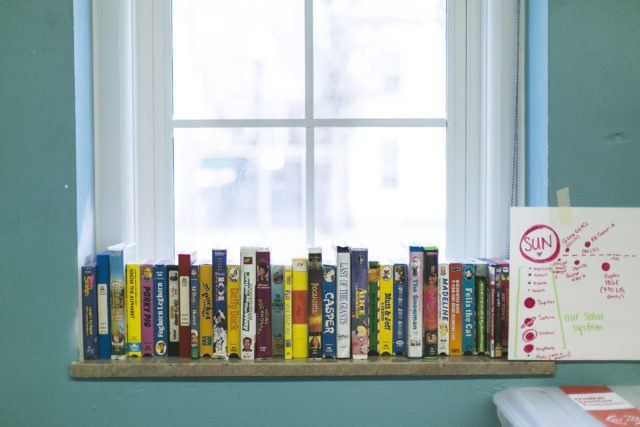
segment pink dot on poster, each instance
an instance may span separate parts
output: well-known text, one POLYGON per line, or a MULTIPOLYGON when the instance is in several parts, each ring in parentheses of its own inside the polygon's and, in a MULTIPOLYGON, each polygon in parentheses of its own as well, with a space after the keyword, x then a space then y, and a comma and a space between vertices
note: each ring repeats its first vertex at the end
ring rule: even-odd
POLYGON ((532 344, 528 344, 524 346, 524 352, 527 353, 531 353, 533 351, 534 347, 532 344))
POLYGON ((568 246, 566 249, 565 247, 565 252, 569 252, 570 250, 568 246))
POLYGON ((609 271, 610 267, 610 264, 607 262, 606 262, 602 264, 602 270, 605 271, 609 271))
POLYGON ((575 265, 579 265, 580 263, 580 261, 579 260, 575 260, 574 263, 575 265))
POLYGON ((535 333, 530 331, 526 333, 525 338, 528 341, 530 341, 534 339, 535 337, 535 333))
POLYGON ((535 305, 535 301, 533 298, 529 297, 525 299, 524 304, 526 308, 533 308, 535 305))
POLYGON ((587 241, 586 243, 585 241, 585 247, 588 248, 591 246, 591 242, 587 241))

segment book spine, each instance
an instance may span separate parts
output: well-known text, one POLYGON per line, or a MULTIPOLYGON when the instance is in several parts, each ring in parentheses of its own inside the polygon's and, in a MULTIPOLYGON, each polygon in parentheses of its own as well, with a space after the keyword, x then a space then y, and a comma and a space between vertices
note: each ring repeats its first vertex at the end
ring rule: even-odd
POLYGON ((503 260, 502 267, 502 274, 501 279, 502 283, 503 303, 501 316, 502 322, 502 337, 501 344, 503 357, 508 353, 509 341, 509 320, 510 276, 510 266, 508 260, 503 260))
POLYGON ((191 253, 179 253, 178 258, 179 298, 179 357, 191 358, 191 331, 190 292, 190 284, 191 266, 193 261, 191 253))
POLYGON ((486 263, 477 260, 475 263, 476 271, 476 325, 476 350, 478 354, 483 354, 488 355, 487 348, 487 328, 486 330, 487 323, 486 318, 487 312, 487 308, 488 274, 488 267, 486 263))
POLYGON ((193 264, 190 270, 189 293, 189 300, 190 314, 189 318, 190 330, 190 357, 196 360, 199 356, 199 342, 200 326, 199 303, 199 265, 193 264))
POLYGON ((140 266, 140 287, 141 309, 141 348, 142 356, 146 355, 150 356, 154 356, 154 308, 153 265, 149 263, 145 263, 140 266))
POLYGON ((407 275, 408 265, 395 263, 393 267, 393 287, 393 299, 394 303, 393 308, 393 355, 406 355, 406 332, 407 322, 406 318, 407 310, 407 275))
POLYGON ((140 300, 140 264, 126 264, 126 287, 127 309, 127 318, 126 322, 127 328, 126 340, 127 356, 141 356, 141 323, 140 300))
POLYGON ((169 338, 168 343, 168 356, 179 356, 180 330, 180 287, 179 280, 178 265, 174 264, 169 264, 167 268, 168 312, 168 319, 167 317, 169 338))
POLYGON ((98 316, 96 278, 96 266, 92 264, 81 266, 82 317, 83 329, 83 356, 85 360, 96 359, 98 356, 98 316))
POLYGON ((308 262, 308 326, 309 333, 308 342, 308 358, 322 360, 322 313, 322 277, 323 273, 322 268, 322 252, 321 248, 310 248, 308 262))
POLYGON ((503 314, 504 306, 504 296, 502 284, 502 266, 500 263, 496 263, 495 269, 495 276, 494 297, 493 301, 494 305, 493 317, 494 337, 494 348, 493 357, 499 358, 502 357, 502 324, 504 313, 503 314))
POLYGON ((111 306, 110 310, 111 350, 111 359, 126 359, 126 338, 125 291, 125 269, 123 249, 114 249, 109 251, 110 279, 110 300, 111 306))
POLYGON ((379 332, 380 327, 379 322, 380 317, 379 294, 380 269, 378 261, 369 261, 368 270, 368 274, 369 318, 368 322, 369 328, 369 355, 378 355, 379 350, 378 346, 379 332))
POLYGON ((487 353, 491 358, 495 357, 495 296, 496 274, 496 265, 487 260, 488 270, 486 304, 486 329, 487 353))
POLYGON ((423 279, 424 257, 423 248, 416 246, 410 246, 410 258, 408 282, 408 317, 407 340, 407 356, 410 358, 421 358, 423 354, 423 279))
POLYGON ((378 338, 378 353, 381 355, 392 355, 393 351, 394 295, 393 265, 381 265, 380 270, 379 295, 378 302, 378 323, 379 327, 378 338))
POLYGON ((423 341, 425 357, 434 357, 438 355, 438 325, 439 321, 438 314, 438 249, 435 247, 424 247, 424 254, 423 285, 423 319, 424 337, 423 341))
POLYGON ((352 359, 367 359, 369 350, 369 329, 368 271, 368 253, 367 249, 361 248, 351 250, 351 275, 352 291, 351 298, 352 302, 351 309, 351 335, 352 359))
POLYGON ((462 316, 461 307, 462 285, 462 265, 458 262, 451 262, 449 266, 450 288, 450 320, 449 325, 450 333, 449 354, 453 356, 458 356, 462 355, 462 316))
POLYGON ((285 360, 291 360, 293 357, 293 275, 291 266, 284 266, 284 273, 283 283, 284 293, 284 356, 285 360))
POLYGON ((255 305, 256 283, 256 247, 241 247, 241 263, 240 267, 241 281, 241 309, 240 336, 242 345, 241 350, 241 359, 246 360, 251 360, 255 359, 255 342, 256 328, 255 305))
POLYGON ((463 265, 462 287, 463 301, 462 299, 463 309, 463 324, 462 347, 463 354, 468 355, 476 354, 476 336, 475 295, 475 265, 466 261, 463 265))
POLYGON ((337 302, 336 309, 337 315, 336 338, 336 354, 338 359, 350 359, 351 351, 351 251, 349 247, 337 247, 337 302))
POLYGON ((257 359, 268 359, 272 357, 271 324, 271 288, 272 284, 270 256, 270 252, 268 248, 261 248, 256 251, 257 280, 256 287, 256 346, 255 351, 257 359))
POLYGON ((323 276, 322 291, 323 295, 322 302, 323 311, 322 320, 322 352, 323 358, 336 358, 336 267, 332 265, 323 265, 323 276))
POLYGON ((271 310, 272 344, 272 353, 273 357, 284 357, 284 265, 272 265, 271 310))
POLYGON ((228 328, 227 347, 227 353, 228 357, 234 356, 239 358, 241 353, 241 330, 240 326, 241 304, 240 265, 228 265, 227 270, 227 324, 228 328))
POLYGON ((214 297, 213 276, 213 265, 208 263, 204 263, 199 266, 199 356, 202 357, 208 356, 213 358, 213 301, 214 297))
POLYGON ((97 327, 98 335, 98 359, 110 359, 111 354, 110 350, 111 346, 110 329, 110 318, 109 265, 109 256, 108 252, 103 252, 96 255, 97 283, 96 289, 97 291, 97 315, 98 323, 97 327))
POLYGON ((439 263, 438 290, 438 314, 439 318, 438 335, 438 355, 449 355, 449 334, 450 312, 450 291, 449 268, 449 263, 444 261, 439 263))
POLYGON ((292 326, 293 340, 292 344, 293 358, 308 358, 308 352, 308 262, 306 258, 294 258, 292 262, 292 286, 293 290, 292 297, 292 326))
POLYGON ((227 352, 228 345, 227 336, 227 279, 227 253, 226 249, 212 249, 214 291, 213 314, 213 358, 226 359, 228 356, 227 352))
POLYGON ((154 310, 154 356, 166 356, 168 347, 168 336, 167 285, 167 271, 165 263, 163 262, 153 266, 153 285, 154 289, 153 294, 155 299, 154 310))

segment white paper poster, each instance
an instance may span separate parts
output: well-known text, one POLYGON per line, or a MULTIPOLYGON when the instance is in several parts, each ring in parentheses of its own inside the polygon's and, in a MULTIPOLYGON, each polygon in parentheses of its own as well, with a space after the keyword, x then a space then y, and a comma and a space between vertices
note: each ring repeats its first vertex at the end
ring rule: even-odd
POLYGON ((509 342, 508 358, 512 360, 640 360, 640 243, 640 208, 561 208, 512 208, 510 237, 509 342))

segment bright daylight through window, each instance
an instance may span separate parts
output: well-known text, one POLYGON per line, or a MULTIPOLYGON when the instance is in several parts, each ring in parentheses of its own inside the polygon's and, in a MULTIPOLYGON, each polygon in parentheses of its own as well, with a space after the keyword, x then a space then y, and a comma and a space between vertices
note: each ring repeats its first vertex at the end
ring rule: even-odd
POLYGON ((372 256, 382 260, 406 257, 409 243, 445 245, 446 180, 446 25, 446 0, 352 0, 203 1, 183 0, 172 3, 174 199, 175 249, 194 248, 206 254, 214 247, 225 247, 235 254, 243 244, 271 246, 275 259, 286 260, 310 245, 321 246, 330 253, 337 243, 368 247, 372 256))

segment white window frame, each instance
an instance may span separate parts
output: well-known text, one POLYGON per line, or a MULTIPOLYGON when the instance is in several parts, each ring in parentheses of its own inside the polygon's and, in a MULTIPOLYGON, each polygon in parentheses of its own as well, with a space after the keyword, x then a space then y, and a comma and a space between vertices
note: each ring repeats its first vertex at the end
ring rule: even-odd
MULTIPOLYGON (((174 258, 173 208, 170 25, 170 0, 93 0, 94 50, 95 177, 96 251, 119 241, 136 241, 140 257, 148 258, 174 258)), ((522 124, 523 96, 520 92, 520 117, 514 118, 514 72, 517 52, 516 41, 515 9, 520 0, 447 0, 447 53, 451 59, 447 74, 447 210, 446 247, 448 256, 508 256, 509 212, 513 171, 514 119, 522 124)), ((524 188, 523 171, 521 167, 516 173, 519 188, 524 188)), ((312 151, 307 150, 307 161, 313 161, 312 151)), ((307 205, 307 215, 313 216, 312 206, 307 205)), ((519 134, 524 136, 524 126, 519 125, 519 134)), ((520 76, 520 90, 525 87, 520 76)), ((523 137, 516 139, 523 146, 523 137)), ((520 35, 525 32, 520 24, 520 35)))

